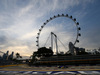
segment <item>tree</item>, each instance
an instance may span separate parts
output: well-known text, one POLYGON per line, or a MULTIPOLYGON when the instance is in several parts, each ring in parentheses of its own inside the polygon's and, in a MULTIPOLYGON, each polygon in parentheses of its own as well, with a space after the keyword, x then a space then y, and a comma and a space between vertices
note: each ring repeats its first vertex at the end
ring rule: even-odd
POLYGON ((37 54, 38 57, 43 56, 52 56, 53 55, 53 51, 51 49, 44 47, 40 48, 39 48, 37 52, 34 53, 37 54))
POLYGON ((16 53, 16 58, 22 58, 22 55, 21 57, 19 53, 16 53))

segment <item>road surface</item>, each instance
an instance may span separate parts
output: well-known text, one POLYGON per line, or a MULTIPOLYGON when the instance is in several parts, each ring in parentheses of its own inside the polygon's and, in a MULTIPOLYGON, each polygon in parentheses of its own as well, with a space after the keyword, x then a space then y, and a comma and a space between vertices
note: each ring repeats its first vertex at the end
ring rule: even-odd
POLYGON ((29 66, 25 64, 21 64, 19 65, 14 65, 0 66, 0 75, 19 75, 28 74, 26 75, 37 74, 35 75, 40 74, 62 74, 60 75, 67 74, 65 75, 69 74, 67 75, 72 74, 76 75, 75 74, 79 75, 80 73, 80 75, 85 74, 94 74, 92 75, 97 74, 99 75, 100 73, 100 66, 99 65, 97 66, 69 66, 66 68, 63 67, 63 66, 60 68, 59 68, 56 66, 49 67, 45 66, 41 66, 37 67, 33 66, 29 66))

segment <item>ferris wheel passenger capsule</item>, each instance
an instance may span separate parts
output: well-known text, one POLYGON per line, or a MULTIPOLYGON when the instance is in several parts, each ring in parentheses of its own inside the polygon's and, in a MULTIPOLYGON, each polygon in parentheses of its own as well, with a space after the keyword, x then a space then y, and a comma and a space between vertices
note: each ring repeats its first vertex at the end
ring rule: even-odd
POLYGON ((46 21, 49 22, 49 20, 46 21))
POLYGON ((64 16, 64 14, 61 15, 64 16))
POLYGON ((54 14, 54 18, 56 18, 56 16, 54 14))
POLYGON ((80 32, 78 35, 79 36, 81 36, 80 32))
POLYGON ((38 39, 40 37, 35 37, 38 39))
POLYGON ((75 41, 79 43, 79 40, 77 40, 75 41))
POLYGON ((38 30, 41 31, 41 29, 38 30))
POLYGON ((42 29, 44 26, 41 26, 42 29))
POLYGON ((78 29, 79 30, 81 30, 80 26, 78 29))
POLYGON ((43 24, 46 25, 46 23, 43 24))
POLYGON ((66 14, 66 17, 68 17, 68 14, 66 14))
POLYGON ((58 18, 60 16, 58 13, 58 18))
POLYGON ((38 46, 40 45, 35 45, 38 46))
POLYGON ((77 25, 79 25, 79 22, 77 22, 77 25))
POLYGON ((50 20, 52 20, 52 18, 50 16, 50 20))
POLYGON ((72 19, 72 16, 69 17, 72 19))
POLYGON ((39 35, 40 35, 40 33, 36 33, 39 35))
POLYGON ((76 18, 74 18, 74 21, 76 21, 76 18))

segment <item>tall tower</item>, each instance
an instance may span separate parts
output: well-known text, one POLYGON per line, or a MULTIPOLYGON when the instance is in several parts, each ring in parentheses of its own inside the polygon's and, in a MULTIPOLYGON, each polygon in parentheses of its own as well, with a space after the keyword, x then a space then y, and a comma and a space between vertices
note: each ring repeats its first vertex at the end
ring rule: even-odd
POLYGON ((11 60, 13 59, 13 56, 14 52, 13 52, 9 55, 8 59, 11 60))
POLYGON ((7 51, 7 52, 3 54, 3 58, 4 60, 8 60, 8 55, 9 51, 7 51))

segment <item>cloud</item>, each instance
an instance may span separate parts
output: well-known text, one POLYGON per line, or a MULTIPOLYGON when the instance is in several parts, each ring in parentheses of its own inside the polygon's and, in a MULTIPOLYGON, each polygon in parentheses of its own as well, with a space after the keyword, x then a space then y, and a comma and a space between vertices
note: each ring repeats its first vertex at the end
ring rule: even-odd
POLYGON ((36 32, 37 34, 37 30, 35 31, 34 29, 33 31, 21 36, 20 39, 27 39, 32 38, 37 36, 36 32))
POLYGON ((0 45, 4 44, 8 41, 6 39, 8 38, 5 36, 1 36, 0 39, 0 45))
MULTIPOLYGON (((36 45, 36 37, 39 29, 44 22, 52 16, 59 13, 69 13, 73 15, 75 15, 76 19, 78 17, 79 19, 82 18, 88 14, 86 13, 88 12, 84 11, 88 3, 93 3, 94 0, 86 0, 82 1, 78 0, 61 0, 63 1, 57 0, 41 0, 43 1, 37 0, 29 0, 31 1, 23 0, 25 1, 21 0, 20 1, 16 0, 12 0, 8 1, 5 0, 1 1, 0 2, 0 7, 3 7, 1 8, 0 9, 0 33, 5 35, 0 35, 0 46, 2 51, 5 51, 9 49, 10 51, 19 52, 21 51, 22 55, 27 55, 27 53, 28 51, 30 55, 34 52, 32 51, 36 51, 37 49, 35 45, 36 45), (83 7, 80 10, 75 7, 83 7), (73 11, 74 9, 79 11, 73 11)), ((72 23, 68 23, 65 27, 66 22, 63 18, 63 20, 59 19, 61 21, 56 21, 58 22, 57 24, 55 19, 54 21, 56 22, 49 23, 43 30, 40 37, 42 37, 39 39, 44 39, 44 40, 40 40, 40 44, 42 44, 44 41, 47 38, 51 31, 53 31, 60 37, 58 38, 62 39, 62 42, 67 45, 69 40, 74 38, 76 37, 76 33, 75 35, 73 31, 70 31, 74 29, 73 28, 72 23), (64 37, 61 37, 59 36, 63 36, 64 37), (46 35, 48 36, 45 36, 46 35)), ((70 22, 68 19, 67 22, 69 21, 70 22)))
MULTIPOLYGON (((100 34, 99 27, 96 27, 91 29, 91 27, 86 29, 89 29, 83 32, 82 33, 82 37, 80 37, 80 41, 79 46, 83 47, 87 49, 98 49, 100 46, 99 47, 100 42, 99 37, 100 39, 100 35, 99 32, 100 34)), ((97 25, 96 24, 96 26, 97 26, 97 25)))

